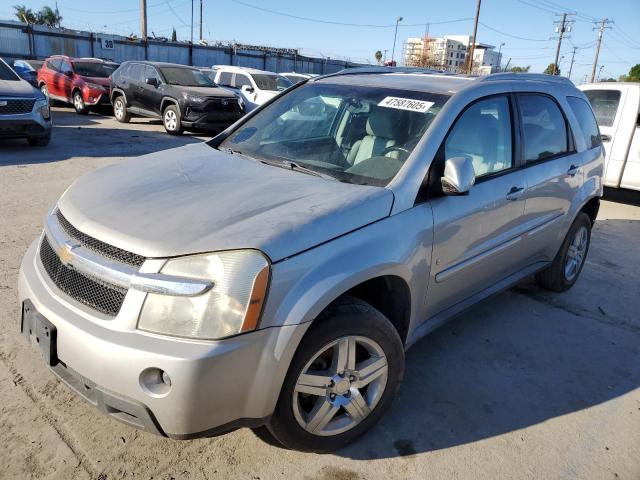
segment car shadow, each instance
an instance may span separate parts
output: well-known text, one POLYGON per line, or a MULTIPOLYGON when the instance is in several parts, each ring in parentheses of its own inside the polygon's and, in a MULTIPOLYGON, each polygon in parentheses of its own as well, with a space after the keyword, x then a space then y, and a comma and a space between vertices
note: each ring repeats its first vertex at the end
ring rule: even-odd
POLYGON ((604 198, 602 199, 634 206, 640 206, 640 191, 636 191, 627 189, 617 189, 605 187, 604 192, 604 198))
POLYGON ((134 118, 131 124, 118 124, 111 116, 93 112, 87 115, 79 115, 72 109, 55 108, 52 115, 54 124, 51 141, 46 147, 30 147, 24 139, 2 140, 0 144, 0 166, 46 163, 66 160, 76 157, 133 157, 203 141, 202 137, 209 139, 210 135, 200 133, 194 134, 188 132, 178 136, 169 135, 163 131, 158 131, 148 119, 134 118), (112 124, 103 120, 112 119, 112 124))
MULTIPOLYGON (((606 220, 597 222, 593 232, 592 250, 579 280, 570 291, 560 294, 541 290, 531 279, 477 306, 415 344, 407 353, 404 381, 392 406, 377 425, 357 442, 333 454, 354 459, 366 460, 415 455, 470 443, 511 432, 610 401, 640 387, 640 320, 637 316, 640 306, 636 285, 629 281, 640 268, 640 257, 623 264, 619 262, 618 252, 630 247, 623 240, 640 237, 640 221, 606 220), (619 312, 613 304, 624 301, 625 305, 619 312), (619 251, 610 247, 617 242, 621 245, 619 251), (618 280, 603 280, 617 275, 618 280)), ((273 445, 263 428, 255 434, 273 445)))
POLYGON ((573 290, 561 294, 544 291, 530 280, 485 302, 417 343, 407 352, 405 380, 390 411, 373 430, 356 443, 340 451, 338 455, 356 459, 375 459, 410 455, 465 444, 520 429, 612 400, 640 387, 640 303, 635 286, 629 280, 640 269, 640 257, 621 265, 619 252, 630 246, 625 241, 640 238, 640 221, 605 220, 597 222, 594 229, 591 256, 573 290), (622 308, 613 304, 621 301, 626 305, 622 308), (618 279, 602 281, 617 275, 618 279))

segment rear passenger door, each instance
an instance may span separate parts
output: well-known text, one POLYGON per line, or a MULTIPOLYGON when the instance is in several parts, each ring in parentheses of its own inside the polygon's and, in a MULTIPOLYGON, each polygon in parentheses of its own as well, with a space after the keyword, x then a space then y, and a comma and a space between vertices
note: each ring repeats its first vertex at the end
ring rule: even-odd
POLYGON ((464 156, 472 160, 477 181, 466 196, 441 196, 431 200, 434 222, 434 236, 432 274, 429 289, 429 316, 433 316, 463 301, 492 288, 502 280, 523 268, 522 261, 524 255, 520 243, 523 234, 524 194, 526 190, 525 172, 519 166, 517 137, 514 126, 515 107, 509 95, 496 95, 473 102, 458 118, 449 132, 432 167, 435 173, 447 158, 464 156))
POLYGON ((572 204, 583 182, 583 161, 576 151, 573 135, 561 107, 553 97, 538 93, 521 93, 516 95, 518 102, 524 155, 525 169, 528 188, 525 194, 525 217, 527 224, 527 251, 530 255, 529 262, 550 261, 554 257, 562 237, 566 234, 570 221, 568 217, 572 204))

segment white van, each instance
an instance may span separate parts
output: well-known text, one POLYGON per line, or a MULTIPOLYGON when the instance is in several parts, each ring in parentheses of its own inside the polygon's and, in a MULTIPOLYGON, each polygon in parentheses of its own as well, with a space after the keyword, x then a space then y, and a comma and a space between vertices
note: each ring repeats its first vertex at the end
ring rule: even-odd
POLYGON ((579 86, 590 101, 598 122, 606 155, 604 184, 608 187, 621 188, 640 190, 640 83, 610 82, 603 82, 595 84, 588 84, 579 86))
POLYGON ((286 78, 276 73, 243 67, 231 66, 215 65, 211 67, 215 72, 214 82, 220 86, 229 89, 242 96, 245 104, 246 111, 250 111, 269 100, 280 92, 291 86, 292 82, 286 78))

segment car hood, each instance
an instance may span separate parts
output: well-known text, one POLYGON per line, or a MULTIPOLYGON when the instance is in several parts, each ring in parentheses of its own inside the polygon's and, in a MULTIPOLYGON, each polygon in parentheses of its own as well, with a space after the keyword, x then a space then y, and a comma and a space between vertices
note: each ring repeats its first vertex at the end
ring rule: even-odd
POLYGON ((389 215, 393 202, 393 193, 385 188, 348 184, 264 164, 242 156, 223 153, 202 143, 159 152, 97 170, 78 179, 61 198, 58 206, 65 217, 80 231, 113 245, 147 257, 165 257, 229 249, 254 248, 264 252, 274 261, 282 259, 352 231, 389 215))
POLYGON ((22 79, 17 81, 11 80, 0 80, 0 95, 3 96, 15 97, 26 96, 32 98, 37 96, 36 92, 37 92, 31 84, 22 79))
POLYGON ((219 87, 179 87, 181 91, 183 91, 189 94, 196 95, 211 97, 228 98, 236 98, 236 95, 229 91, 219 87))

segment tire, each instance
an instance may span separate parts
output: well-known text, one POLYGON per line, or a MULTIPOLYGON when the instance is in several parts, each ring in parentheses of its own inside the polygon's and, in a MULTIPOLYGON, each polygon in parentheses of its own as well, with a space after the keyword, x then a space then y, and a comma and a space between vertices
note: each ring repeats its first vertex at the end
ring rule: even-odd
POLYGON ((162 118, 164 127, 167 133, 174 135, 178 135, 182 133, 183 129, 180 118, 180 114, 179 110, 177 106, 173 104, 166 107, 163 112, 162 118))
POLYGON ((590 240, 592 224, 589 216, 582 212, 580 212, 568 232, 562 245, 559 251, 551 265, 536 275, 536 279, 539 285, 546 289, 557 292, 563 292, 571 288, 575 283, 584 265, 590 244, 590 240))
POLYGON ((275 411, 267 423, 267 429, 275 439, 286 448, 304 451, 323 453, 342 448, 369 430, 379 419, 390 405, 402 381, 404 370, 404 348, 397 331, 388 319, 372 306, 356 298, 344 297, 327 308, 315 321, 301 342, 291 363, 283 385, 275 411), (298 383, 303 373, 317 369, 324 370, 324 375, 311 386, 312 392, 301 392, 300 388, 305 389, 304 382, 298 383), (331 411, 329 423, 317 421, 322 416, 312 415, 316 411, 331 411), (335 372, 341 372, 341 364, 352 366, 343 377, 335 372), (349 351, 355 352, 354 357, 337 353, 349 351), (365 375, 364 362, 371 362, 369 370, 365 375), (341 362, 340 358, 354 358, 348 364, 341 362), (373 350, 376 354, 369 356, 373 350))
POLYGON ((43 83, 44 84, 40 85, 40 90, 42 94, 46 96, 45 97, 49 98, 49 94, 47 85, 43 83))
POLYGON ((75 91, 72 96, 72 101, 75 111, 79 114, 85 115, 89 113, 89 110, 85 103, 80 91, 75 91))
POLYGON ((44 137, 28 137, 27 140, 30 146, 35 147, 42 147, 46 146, 50 143, 51 137, 50 133, 49 135, 48 135, 44 137))
POLYGON ((114 100, 113 104, 113 108, 114 116, 118 122, 123 123, 127 123, 130 121, 131 117, 130 113, 126 110, 126 103, 123 96, 119 94, 114 100))

